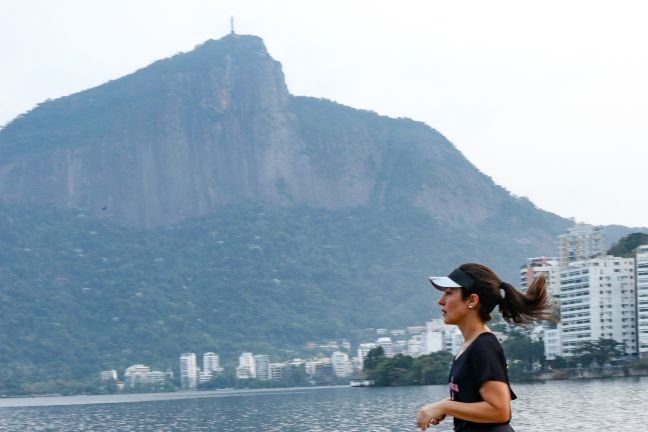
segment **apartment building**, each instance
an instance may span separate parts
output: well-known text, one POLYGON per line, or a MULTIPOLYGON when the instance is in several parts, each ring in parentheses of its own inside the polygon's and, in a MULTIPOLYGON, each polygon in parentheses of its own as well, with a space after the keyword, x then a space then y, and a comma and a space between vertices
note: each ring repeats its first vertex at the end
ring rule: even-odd
POLYGON ((636 339, 637 331, 636 324, 635 269, 634 259, 609 256, 601 257, 571 263, 560 271, 561 296, 561 339, 563 355, 570 356, 577 345, 584 341, 596 341, 602 338, 615 340, 624 344, 626 354, 637 354, 636 339))

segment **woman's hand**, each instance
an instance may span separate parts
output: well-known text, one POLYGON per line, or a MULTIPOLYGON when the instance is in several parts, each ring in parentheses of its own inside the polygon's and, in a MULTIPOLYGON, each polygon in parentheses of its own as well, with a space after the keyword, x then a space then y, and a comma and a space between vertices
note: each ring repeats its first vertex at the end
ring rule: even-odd
POLYGON ((434 419, 429 423, 433 425, 437 425, 439 424, 446 418, 446 414, 443 414, 443 415, 434 419))
POLYGON ((440 401, 434 403, 423 406, 419 411, 416 418, 417 426, 424 431, 431 425, 436 425, 445 419, 446 415, 441 404, 445 401, 440 401))
POLYGON ((510 409, 510 388, 506 382, 498 381, 488 381, 483 383, 480 389, 480 393, 483 400, 479 402, 469 402, 471 403, 452 401, 447 399, 423 406, 420 410, 417 416, 417 426, 426 431, 430 424, 437 424, 442 420, 444 415, 452 416, 464 420, 477 423, 504 423, 509 421, 511 416, 510 409))

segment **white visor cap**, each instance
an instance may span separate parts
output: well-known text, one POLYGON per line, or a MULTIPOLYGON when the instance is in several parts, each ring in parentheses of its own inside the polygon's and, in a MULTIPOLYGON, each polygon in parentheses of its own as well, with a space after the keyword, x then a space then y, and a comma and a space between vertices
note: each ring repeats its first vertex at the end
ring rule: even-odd
POLYGON ((461 288, 461 286, 453 280, 446 276, 438 277, 434 277, 430 276, 432 277, 428 277, 429 280, 434 287, 442 292, 446 288, 461 288))

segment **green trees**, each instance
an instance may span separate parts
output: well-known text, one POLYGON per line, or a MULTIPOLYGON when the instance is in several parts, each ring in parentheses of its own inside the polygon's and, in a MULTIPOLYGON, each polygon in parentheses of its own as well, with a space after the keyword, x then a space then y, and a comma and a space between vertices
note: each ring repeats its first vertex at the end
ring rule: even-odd
POLYGON ((385 357, 384 349, 380 346, 370 350, 365 359, 363 365, 364 370, 370 370, 375 369, 379 362, 385 357))
POLYGON ((375 386, 429 385, 434 384, 443 384, 447 382, 449 370, 453 357, 451 353, 444 351, 434 353, 415 358, 399 354, 391 358, 385 357, 381 347, 371 350, 364 364, 367 378, 374 381, 375 386))
POLYGON ((535 342, 529 337, 521 333, 515 332, 510 334, 508 338, 501 344, 509 361, 522 361, 527 369, 532 369, 534 364, 540 364, 544 363, 544 345, 542 341, 535 342))
POLYGON ((501 344, 504 350, 508 361, 508 374, 511 381, 523 382, 532 380, 533 376, 534 370, 544 363, 544 345, 542 341, 535 342, 530 337, 520 332, 516 331, 509 334, 509 337, 501 344))
POLYGON ((414 374, 418 377, 421 384, 444 384, 448 379, 450 367, 453 357, 451 353, 442 350, 441 352, 435 353, 417 358, 414 364, 414 374))
POLYGON ((610 255, 622 257, 630 257, 634 256, 633 251, 639 246, 648 244, 648 234, 639 232, 629 234, 620 239, 617 243, 610 248, 607 253, 610 255))
MULTIPOLYGON (((224 207, 217 213, 155 230, 141 231, 86 216, 78 211, 43 207, 0 207, 0 360, 0 395, 28 392, 26 385, 41 382, 44 390, 52 379, 86 382, 105 369, 122 370, 137 362, 162 370, 176 369, 180 352, 219 351, 226 367, 232 367, 241 351, 263 352, 281 359, 289 359, 287 349, 295 350, 314 340, 351 337, 353 330, 379 326, 394 328, 424 321, 436 307, 437 294, 426 285, 425 273, 445 270, 465 256, 435 250, 430 244, 456 244, 459 250, 473 250, 475 259, 490 254, 502 241, 499 235, 483 241, 470 240, 416 208, 408 206, 374 209, 369 207, 335 211, 299 207, 275 209, 262 204, 240 203, 224 207)), ((415 378, 394 372, 387 382, 437 382, 448 372, 430 360, 415 359, 411 367, 422 365, 415 378)), ((502 254, 501 261, 513 261, 502 254)))
POLYGON ((580 363, 584 366, 589 366, 596 362, 599 366, 603 366, 607 364, 612 360, 621 357, 625 354, 625 345, 612 339, 606 339, 602 338, 597 341, 583 341, 576 346, 573 353, 579 363, 580 363))
POLYGON ((0 207, 0 354, 4 368, 0 373, 0 394, 25 393, 27 384, 42 383, 44 389, 51 379, 82 381, 93 378, 101 369, 123 370, 133 363, 143 363, 160 370, 176 369, 179 353, 219 350, 226 365, 233 363, 241 351, 250 350, 288 359, 285 349, 296 349, 313 340, 350 337, 352 330, 381 325, 395 327, 423 321, 434 303, 433 293, 424 286, 423 270, 412 270, 410 264, 422 269, 431 261, 443 263, 424 254, 432 240, 451 241, 427 214, 414 208, 379 211, 356 209, 337 212, 302 208, 275 209, 259 204, 246 203, 223 207, 217 214, 150 231, 136 230, 89 217, 77 211, 42 207, 0 207))

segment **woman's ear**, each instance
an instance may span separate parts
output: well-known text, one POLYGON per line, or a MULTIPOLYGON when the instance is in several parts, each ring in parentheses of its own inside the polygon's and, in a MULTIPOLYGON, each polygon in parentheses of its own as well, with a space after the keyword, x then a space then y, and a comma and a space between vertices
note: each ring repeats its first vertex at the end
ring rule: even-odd
POLYGON ((479 295, 475 293, 472 294, 468 297, 470 304, 474 305, 474 307, 476 307, 480 300, 479 297, 479 295))

